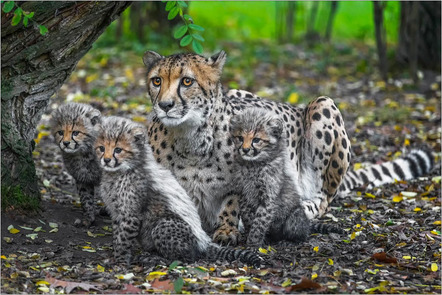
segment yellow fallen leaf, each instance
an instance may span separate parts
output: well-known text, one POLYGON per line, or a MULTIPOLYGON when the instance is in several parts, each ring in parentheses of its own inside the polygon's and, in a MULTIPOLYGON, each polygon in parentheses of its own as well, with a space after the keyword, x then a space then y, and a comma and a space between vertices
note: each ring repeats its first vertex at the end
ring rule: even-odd
POLYGON ((102 266, 98 264, 97 267, 97 271, 100 272, 104 272, 105 270, 106 269, 102 266))
POLYGON ((441 225, 441 221, 439 220, 435 221, 432 223, 435 225, 441 225))
POLYGON ((43 281, 39 281, 35 283, 37 286, 41 286, 39 285, 43 286, 46 285, 50 285, 50 283, 46 281, 42 280, 43 281))
POLYGON ((354 165, 354 169, 355 171, 361 169, 362 168, 362 164, 360 163, 355 163, 354 165))
POLYGON ((47 287, 45 286, 41 286, 36 289, 40 291, 43 293, 49 293, 50 291, 51 290, 47 287))
POLYGON ((410 260, 411 258, 411 256, 407 256, 409 255, 401 257, 406 260, 410 260))
POLYGON ((365 193, 366 196, 374 199, 375 197, 376 199, 376 196, 370 193, 365 193))
POLYGON ((288 100, 288 101, 290 104, 294 104, 298 103, 299 98, 299 94, 295 92, 293 92, 289 95, 288 100))
POLYGON ((431 265, 431 269, 434 273, 435 272, 438 270, 438 265, 436 263, 432 263, 431 265))
POLYGON ((15 228, 11 228, 9 231, 11 234, 15 234, 21 231, 15 228))
POLYGON ((417 207, 412 211, 418 212, 422 210, 421 208, 417 207))
POLYGON ((280 285, 283 287, 289 287, 287 286, 291 285, 292 282, 290 278, 288 278, 280 285))
POLYGON ((356 235, 355 231, 354 233, 353 231, 350 237, 352 241, 354 238, 355 240, 356 235))
POLYGON ((166 272, 154 271, 156 272, 150 272, 146 278, 146 280, 151 280, 157 278, 158 278, 167 274, 166 272))
POLYGON ((409 139, 405 139, 404 142, 404 146, 409 146, 410 144, 410 140, 409 139))
POLYGON ((328 261, 329 266, 330 265, 334 265, 334 264, 333 260, 329 258, 328 261))
POLYGON ((264 254, 267 254, 268 252, 268 250, 264 248, 261 248, 260 246, 259 251, 260 252, 264 254))
POLYGON ((403 199, 404 198, 400 195, 395 195, 393 198, 393 202, 401 202, 403 199))
POLYGON ((320 251, 319 250, 319 246, 317 246, 312 249, 316 252, 320 251))
POLYGON ((317 278, 318 276, 318 275, 315 271, 313 274, 312 272, 311 279, 313 280, 317 278))
POLYGON ((435 235, 440 235, 440 232, 438 232, 434 230, 432 230, 431 233, 435 235))
POLYGON ((145 122, 146 120, 146 118, 142 116, 136 116, 132 117, 132 120, 136 122, 145 122))
POLYGON ((86 83, 90 83, 95 80, 99 77, 98 73, 97 73, 90 75, 86 77, 86 83))

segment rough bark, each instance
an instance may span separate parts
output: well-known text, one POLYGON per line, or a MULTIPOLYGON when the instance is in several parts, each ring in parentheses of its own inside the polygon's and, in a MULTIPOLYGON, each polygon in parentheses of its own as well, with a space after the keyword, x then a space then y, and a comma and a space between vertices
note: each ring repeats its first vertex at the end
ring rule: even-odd
POLYGON ((401 64, 410 66, 411 75, 416 76, 417 67, 424 69, 440 70, 441 60, 441 1, 419 1, 413 2, 405 1, 400 3, 401 7, 401 16, 399 34, 399 40, 396 55, 397 61, 401 64))
POLYGON ((39 24, 45 25, 50 31, 44 36, 40 35, 39 30, 32 21, 27 28, 20 24, 16 26, 11 26, 12 13, 2 14, 1 35, 1 71, 1 137, 2 161, 1 166, 2 186, 11 187, 21 187, 23 194, 34 197, 39 197, 35 167, 32 160, 32 153, 36 126, 49 102, 50 97, 55 94, 70 75, 79 60, 91 48, 94 41, 104 32, 105 28, 129 6, 131 2, 72 2, 58 1, 56 2, 16 2, 23 10, 34 13, 34 20, 39 24))
POLYGON ((387 78, 388 67, 387 64, 386 40, 386 34, 384 24, 384 17, 383 15, 385 4, 377 1, 373 2, 374 9, 374 13, 375 33, 377 49, 378 53, 379 63, 379 69, 382 77, 386 82, 387 78))

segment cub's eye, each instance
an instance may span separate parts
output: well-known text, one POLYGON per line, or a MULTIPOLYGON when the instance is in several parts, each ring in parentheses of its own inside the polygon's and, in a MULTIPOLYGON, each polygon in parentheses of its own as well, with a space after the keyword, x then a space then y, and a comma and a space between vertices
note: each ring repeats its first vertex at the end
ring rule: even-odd
POLYGON ((183 86, 184 86, 188 87, 192 85, 194 80, 191 78, 186 77, 184 78, 183 78, 181 82, 183 86))
POLYGON ((99 146, 99 150, 102 152, 104 152, 105 151, 105 147, 103 146, 99 146))
POLYGON ((63 136, 64 132, 61 130, 57 132, 59 134, 57 135, 63 136))
POLYGON ((244 140, 242 136, 238 136, 236 137, 239 142, 243 142, 243 140, 244 140))
POLYGON ((153 85, 157 87, 159 87, 161 84, 161 78, 157 77, 155 77, 151 79, 153 85))
POLYGON ((114 152, 118 154, 122 152, 122 149, 120 148, 116 148, 115 147, 114 152))
POLYGON ((255 144, 260 142, 262 140, 259 138, 253 138, 252 143, 256 143, 255 144))
POLYGON ((79 133, 79 131, 73 131, 72 134, 73 136, 77 136, 79 133))

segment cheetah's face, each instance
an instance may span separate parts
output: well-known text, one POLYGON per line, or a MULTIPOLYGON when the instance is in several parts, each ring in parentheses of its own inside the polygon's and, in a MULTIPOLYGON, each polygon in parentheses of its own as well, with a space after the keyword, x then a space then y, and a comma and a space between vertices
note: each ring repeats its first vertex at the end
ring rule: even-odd
POLYGON ((127 119, 116 117, 108 117, 102 123, 98 137, 94 145, 95 151, 101 167, 106 171, 110 172, 114 172, 118 171, 123 172, 144 164, 145 138, 144 127, 127 119))
POLYGON ((58 108, 52 115, 51 124, 54 138, 56 143, 63 152, 66 153, 72 154, 80 152, 89 152, 92 148, 96 135, 97 129, 101 120, 101 113, 92 107, 81 104, 69 103, 58 108))
POLYGON ((214 99, 218 92, 220 76, 226 55, 223 51, 218 54, 208 58, 193 54, 182 54, 165 57, 151 51, 149 51, 144 54, 143 60, 148 69, 147 78, 147 88, 153 104, 153 110, 162 123, 167 126, 178 126, 186 124, 199 126, 205 122, 212 112, 214 99))
POLYGON ((238 115, 231 120, 233 140, 240 159, 241 159, 247 162, 265 162, 272 159, 280 151, 283 126, 283 122, 278 118, 271 115, 265 110, 257 108, 250 108, 245 110, 242 114, 238 115))

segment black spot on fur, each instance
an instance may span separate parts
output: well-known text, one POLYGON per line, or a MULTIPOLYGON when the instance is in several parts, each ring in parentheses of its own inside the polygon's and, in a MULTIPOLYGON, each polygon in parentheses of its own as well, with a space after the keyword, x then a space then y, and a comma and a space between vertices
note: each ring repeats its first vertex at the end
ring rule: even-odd
POLYGON ((323 138, 322 137, 322 132, 318 130, 317 132, 316 130, 316 137, 319 139, 323 138))
POLYGON ((329 109, 325 108, 324 107, 323 112, 324 116, 329 119, 330 117, 330 113, 329 109))
POLYGON ((317 112, 315 112, 312 117, 314 119, 312 120, 320 121, 321 117, 321 115, 317 112))

